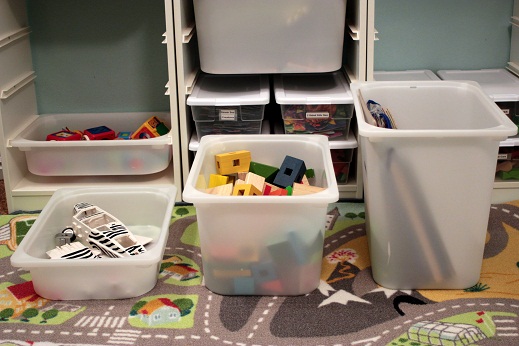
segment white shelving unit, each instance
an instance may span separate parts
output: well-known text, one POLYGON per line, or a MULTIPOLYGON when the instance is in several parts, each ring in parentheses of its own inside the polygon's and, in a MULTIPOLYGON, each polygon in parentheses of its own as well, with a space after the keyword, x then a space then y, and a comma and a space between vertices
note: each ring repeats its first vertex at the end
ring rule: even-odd
MULTIPOLYGON (((430 69, 434 72, 441 69, 479 69, 506 68, 519 76, 519 0, 515 0, 511 19, 501 16, 509 10, 502 4, 494 3, 491 11, 485 1, 471 2, 469 10, 465 1, 424 2, 419 4, 410 0, 392 0, 387 2, 378 1, 376 15, 374 1, 370 9, 368 30, 372 30, 368 36, 374 39, 368 41, 368 57, 374 57, 368 64, 376 70, 398 70, 430 69), (510 47, 491 46, 505 36, 511 31, 510 47), (510 49, 509 61, 501 61, 501 57, 506 53, 508 48, 510 49), (379 44, 384 44, 384 48, 377 48, 379 44), (481 25, 483 16, 486 22, 481 25), (377 49, 382 53, 376 54, 377 49), (383 27, 378 27, 379 22, 383 27), (475 30, 476 26, 481 30, 475 30), (419 19, 419 24, 415 21, 419 19)), ((496 178, 492 195, 492 203, 499 203, 517 199, 519 195, 519 180, 504 180, 496 178)), ((501 146, 519 146, 519 135, 502 142, 501 146)), ((368 75, 368 80, 373 80, 373 76, 368 75)))
MULTIPOLYGON (((20 210, 37 210, 42 209, 56 189, 66 187, 78 187, 96 185, 111 187, 128 184, 137 185, 153 185, 160 184, 175 185, 179 192, 177 198, 179 200, 182 187, 180 149, 180 142, 178 138, 178 124, 176 94, 176 88, 169 89, 169 85, 177 86, 174 63, 170 61, 169 77, 171 82, 167 86, 171 108, 171 131, 169 135, 173 150, 172 159, 168 168, 158 173, 145 175, 103 176, 39 176, 32 174, 28 170, 24 152, 10 146, 10 140, 29 124, 39 117, 35 82, 39 71, 34 70, 31 52, 31 29, 29 25, 26 0, 0 0, 0 155, 2 159, 7 201, 9 212, 20 210)), ((172 31, 171 27, 166 32, 165 42, 169 51, 174 52, 172 31)), ((160 44, 162 37, 150 37, 160 44)), ((75 42, 88 47, 91 42, 75 42)), ((63 20, 58 16, 48 20, 57 21, 63 20)), ((167 19, 166 24, 172 24, 167 19)), ((85 32, 91 28, 85 27, 85 32)))
MULTIPOLYGON (((200 72, 200 68, 195 20, 192 0, 182 0, 176 1, 166 0, 166 15, 168 32, 165 36, 174 35, 175 39, 175 50, 177 77, 178 107, 182 166, 184 182, 187 178, 196 151, 192 150, 197 145, 191 142, 197 137, 193 136, 194 128, 190 108, 186 103, 187 98, 190 94, 200 72)), ((369 6, 373 6, 374 0, 348 0, 347 5, 346 24, 344 45, 343 62, 344 72, 350 81, 366 80, 367 76, 372 74, 372 66, 368 57, 368 25, 370 25, 368 18, 369 6)), ((347 184, 339 185, 340 198, 363 199, 363 189, 361 169, 361 154, 353 156, 356 158, 355 171, 350 173, 350 178, 347 184)), ((346 141, 341 147, 340 141, 335 141, 333 147, 337 149, 349 147, 350 143, 346 141)), ((266 114, 266 118, 276 115, 266 114)), ((174 59, 170 56, 170 61, 174 59)), ((373 20, 371 24, 373 28, 373 20)))

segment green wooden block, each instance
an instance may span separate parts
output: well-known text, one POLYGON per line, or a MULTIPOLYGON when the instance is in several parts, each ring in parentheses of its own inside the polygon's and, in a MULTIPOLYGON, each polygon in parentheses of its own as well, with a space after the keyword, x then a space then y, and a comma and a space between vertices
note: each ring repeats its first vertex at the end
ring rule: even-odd
POLYGON ((315 174, 314 169, 307 169, 305 173, 305 174, 308 179, 316 177, 315 176, 315 174))
POLYGON ((279 168, 256 162, 251 162, 250 164, 249 171, 260 176, 264 177, 266 182, 271 183, 272 183, 277 174, 279 170, 279 168))

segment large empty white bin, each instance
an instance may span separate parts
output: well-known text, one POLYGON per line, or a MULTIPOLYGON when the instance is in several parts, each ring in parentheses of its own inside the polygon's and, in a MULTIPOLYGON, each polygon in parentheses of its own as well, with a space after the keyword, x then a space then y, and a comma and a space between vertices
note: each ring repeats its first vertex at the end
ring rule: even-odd
POLYGON ((516 133, 518 129, 474 82, 418 81, 396 82, 354 82, 351 87, 354 97, 363 161, 368 234, 373 277, 382 286, 397 289, 457 289, 470 287, 478 282, 481 269, 499 142, 516 133), (370 115, 362 103, 372 99, 390 110, 398 129, 381 128, 370 124, 370 115))

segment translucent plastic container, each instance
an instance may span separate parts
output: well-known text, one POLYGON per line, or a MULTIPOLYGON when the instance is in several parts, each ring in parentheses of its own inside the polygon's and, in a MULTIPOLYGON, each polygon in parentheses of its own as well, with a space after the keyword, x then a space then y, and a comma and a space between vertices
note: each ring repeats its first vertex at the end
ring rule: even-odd
POLYGON ((368 235, 373 277, 380 285, 394 289, 458 289, 470 287, 478 282, 482 263, 499 142, 517 133, 517 128, 476 83, 437 81, 397 82, 355 82, 351 86, 354 96, 363 164, 368 235), (366 112, 363 103, 371 99, 389 109, 397 125, 397 129, 380 128, 372 124, 371 115, 366 112))
POLYGON ((346 0, 260 0, 193 0, 201 68, 204 72, 218 74, 324 72, 334 71, 341 68, 346 14, 346 0))
POLYGON ((353 98, 348 83, 341 71, 331 73, 315 74, 289 74, 275 76, 274 85, 276 103, 280 104, 285 132, 289 134, 324 134, 331 138, 347 139, 348 137, 351 119, 353 115, 353 98))
POLYGON ((223 76, 202 74, 198 79, 192 92, 185 102, 191 107, 193 119, 195 123, 198 140, 209 134, 260 134, 261 130, 265 106, 270 100, 270 93, 268 76, 262 75, 227 75, 223 76))
POLYGON ((327 205, 338 200, 339 194, 335 178, 327 137, 318 135, 252 135, 218 136, 209 135, 202 138, 183 192, 183 199, 196 207, 205 285, 213 292, 228 295, 299 295, 311 292, 319 286, 320 278, 327 205), (279 167, 287 154, 303 160, 308 168, 313 168, 315 172, 315 185, 325 188, 322 192, 301 196, 217 196, 203 192, 209 180, 209 175, 216 172, 215 154, 249 149, 253 161, 279 167))
POLYGON ((29 270, 36 293, 44 298, 54 300, 122 299, 139 296, 151 290, 156 284, 159 270, 168 237, 170 220, 177 189, 173 186, 127 186, 114 188, 101 187, 79 188, 64 188, 55 192, 11 257, 11 265, 29 270), (133 256, 121 258, 73 259, 50 259, 45 253, 55 247, 55 235, 71 224, 74 204, 85 201, 103 209, 117 218, 134 234, 153 238, 152 242, 146 246, 147 252, 133 256))
POLYGON ((82 131, 86 129, 103 125, 109 127, 117 133, 121 131, 135 131, 148 119, 152 116, 157 116, 167 127, 171 128, 170 114, 163 113, 89 113, 87 114, 57 114, 40 116, 26 128, 16 137, 10 141, 11 146, 25 152, 28 169, 33 174, 43 176, 80 176, 103 175, 139 175, 156 173, 166 169, 171 161, 172 153, 172 143, 171 132, 165 135, 153 138, 133 140, 46 141, 46 136, 66 128, 82 131))
POLYGON ((433 71, 429 70, 405 70, 401 71, 374 71, 374 81, 416 81, 437 80, 441 80, 433 71))

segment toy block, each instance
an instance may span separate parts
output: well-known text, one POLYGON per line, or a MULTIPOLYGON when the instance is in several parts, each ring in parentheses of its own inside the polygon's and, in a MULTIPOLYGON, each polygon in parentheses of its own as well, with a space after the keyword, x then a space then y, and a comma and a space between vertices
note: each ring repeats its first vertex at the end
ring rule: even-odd
POLYGON ((277 190, 271 191, 269 195, 272 196, 286 196, 288 195, 288 191, 287 190, 282 188, 278 188, 277 190))
POLYGON ((265 178, 261 176, 254 173, 249 172, 246 176, 245 181, 246 184, 251 184, 257 188, 258 190, 262 192, 263 190, 264 185, 265 181, 265 178))
POLYGON ((240 179, 238 179, 234 182, 234 186, 235 185, 245 184, 245 181, 240 179))
POLYGON ((261 176, 264 177, 266 182, 271 183, 273 182, 275 178, 277 173, 279 172, 279 168, 260 163, 252 161, 250 165, 249 171, 256 174, 261 176))
POLYGON ((286 187, 287 195, 290 196, 293 194, 293 188, 292 186, 288 186, 286 187))
POLYGON ((263 195, 269 195, 273 192, 277 190, 280 190, 281 188, 267 182, 264 183, 263 191, 263 195))
POLYGON ((233 191, 233 185, 232 183, 228 183, 230 184, 221 185, 211 188, 206 189, 206 193, 223 196, 231 196, 233 191))
POLYGON ((242 150, 243 151, 238 151, 219 154, 215 155, 216 165, 218 173, 222 175, 227 175, 242 172, 248 172, 251 160, 251 155, 250 151, 242 150))
POLYGON ((302 178, 306 171, 306 167, 304 161, 287 155, 284 160, 273 182, 274 185, 284 188, 288 186, 292 186, 294 182, 300 182, 302 178))
POLYGON ((306 174, 305 174, 302 179, 301 182, 301 184, 307 185, 311 185, 309 182, 307 176, 306 178, 306 174))
POLYGON ((307 185, 299 183, 294 183, 293 186, 293 191, 292 195, 296 196, 300 195, 304 195, 316 193, 325 190, 325 188, 314 186, 307 185))
POLYGON ((148 119, 131 135, 131 139, 143 139, 157 137, 167 134, 169 132, 169 128, 161 121, 157 117, 153 116, 148 119))
POLYGON ((311 178, 315 178, 315 173, 314 169, 310 168, 311 169, 307 169, 305 173, 305 176, 310 179, 311 178))
POLYGON ((256 281, 256 282, 261 283, 272 281, 276 280, 278 278, 274 264, 270 261, 266 262, 262 262, 251 265, 252 275, 256 281))
POLYGON ((243 277, 239 277, 234 279, 234 292, 235 294, 244 295, 254 295, 255 293, 255 285, 254 280, 253 278, 243 277))
POLYGON ((111 129, 105 126, 97 126, 99 127, 90 128, 85 130, 84 133, 84 139, 89 140, 111 140, 116 138, 116 136, 115 132, 111 129))
POLYGON ((280 280, 275 280, 273 281, 265 282, 260 285, 260 290, 264 292, 269 292, 269 294, 282 294, 285 292, 282 281, 280 280))
POLYGON ((236 278, 243 277, 247 278, 252 276, 252 271, 249 269, 230 269, 232 268, 226 269, 218 268, 217 270, 216 268, 212 270, 212 272, 213 276, 219 278, 223 279, 228 278, 236 278))
POLYGON ((131 138, 132 132, 128 131, 122 131, 117 134, 117 140, 130 140, 131 138))
POLYGON ((209 184, 208 188, 211 188, 222 185, 225 185, 229 183, 229 177, 227 176, 216 174, 210 174, 209 184))
POLYGON ((82 140, 83 136, 79 133, 67 130, 63 130, 58 132, 57 132, 47 135, 46 140, 49 141, 67 141, 78 140, 82 140))
POLYGON ((262 191, 258 190, 254 185, 250 184, 236 184, 234 187, 232 196, 247 196, 262 195, 262 191))
POLYGON ((237 180, 240 180, 245 181, 246 177, 248 173, 249 172, 239 172, 235 175, 237 176, 237 180))

